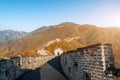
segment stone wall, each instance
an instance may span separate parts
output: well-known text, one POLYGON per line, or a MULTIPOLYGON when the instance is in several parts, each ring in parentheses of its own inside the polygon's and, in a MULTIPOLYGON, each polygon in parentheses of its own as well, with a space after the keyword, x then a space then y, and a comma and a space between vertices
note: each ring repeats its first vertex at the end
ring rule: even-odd
POLYGON ((114 80, 114 76, 113 76, 111 71, 108 71, 112 68, 114 68, 114 60, 112 54, 112 48, 110 44, 95 44, 97 45, 87 46, 89 47, 80 48, 76 50, 67 52, 65 54, 61 55, 61 65, 63 69, 63 71, 65 74, 69 79, 70 80, 114 80))
POLYGON ((42 56, 38 57, 15 57, 7 59, 0 59, 0 80, 14 80, 20 77, 21 75, 30 70, 33 70, 41 66, 54 57, 52 56, 42 56))

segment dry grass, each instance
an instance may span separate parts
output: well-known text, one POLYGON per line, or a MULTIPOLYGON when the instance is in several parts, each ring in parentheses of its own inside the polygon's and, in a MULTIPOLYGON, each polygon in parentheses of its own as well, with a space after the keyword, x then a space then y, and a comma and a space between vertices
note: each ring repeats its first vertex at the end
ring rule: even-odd
MULTIPOLYGON (((50 46, 51 50, 52 49, 58 46, 62 47, 65 50, 63 51, 71 50, 75 48, 80 47, 80 44, 89 45, 99 43, 108 43, 112 44, 114 53, 113 54, 115 58, 116 64, 120 69, 120 61, 119 63, 120 57, 120 29, 118 28, 102 28, 96 27, 92 25, 81 25, 70 23, 64 23, 62 24, 53 26, 55 27, 50 27, 40 31, 41 32, 37 32, 37 33, 22 39, 15 41, 13 41, 9 43, 9 47, 10 47, 12 52, 11 55, 22 54, 23 54, 24 51, 28 51, 32 54, 34 54, 34 52, 30 52, 34 50, 34 51, 40 47, 44 45, 43 44, 47 42, 55 39, 58 38, 62 40, 65 38, 80 37, 81 37, 81 40, 70 42, 72 43, 67 43, 63 41, 62 43, 55 43, 51 45, 50 46)), ((8 45, 6 43, 4 44, 0 44, 0 55, 5 55, 6 49, 8 45)))

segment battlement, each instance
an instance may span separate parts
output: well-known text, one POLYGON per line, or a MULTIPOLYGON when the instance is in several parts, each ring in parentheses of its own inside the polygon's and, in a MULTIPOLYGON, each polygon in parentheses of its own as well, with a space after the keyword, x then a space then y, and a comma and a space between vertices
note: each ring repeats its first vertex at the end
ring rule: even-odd
POLYGON ((0 59, 0 80, 14 80, 18 78, 26 72, 30 70, 33 70, 39 67, 40 67, 48 61, 54 57, 52 56, 46 56, 32 57, 28 56, 30 57, 13 57, 5 59, 0 59))
MULTIPOLYGON (((61 58, 61 63, 62 69, 65 74, 68 78, 70 80, 118 80, 120 77, 117 76, 120 76, 120 71, 119 69, 115 69, 114 62, 114 58, 112 54, 112 45, 110 44, 104 44, 100 43, 98 44, 92 45, 76 49, 76 50, 66 52, 60 56, 61 58)), ((18 56, 20 57, 13 57, 4 59, 0 59, 0 80, 14 80, 18 78, 26 72, 30 70, 33 70, 37 68, 42 66, 43 64, 47 63, 47 61, 51 60, 56 56, 48 56, 30 57, 24 57, 18 56)))

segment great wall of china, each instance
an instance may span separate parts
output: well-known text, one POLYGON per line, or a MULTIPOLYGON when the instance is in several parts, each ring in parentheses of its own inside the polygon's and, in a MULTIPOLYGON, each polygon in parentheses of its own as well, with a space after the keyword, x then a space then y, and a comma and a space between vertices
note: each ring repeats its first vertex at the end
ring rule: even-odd
MULTIPOLYGON (((100 44, 102 43, 90 46, 89 46, 82 48, 76 49, 78 50, 70 51, 65 53, 60 56, 61 60, 61 63, 62 69, 64 73, 67 77, 70 80, 120 80, 119 76, 119 72, 120 72, 118 69, 115 69, 114 60, 112 53, 112 48, 111 44, 100 44)), ((28 71, 32 69, 36 69, 36 68, 40 67, 48 61, 54 58, 54 56, 41 56, 39 57, 18 57, 7 59, 1 59, 0 62, 0 80, 14 80, 18 78, 22 75, 28 71)))
POLYGON ((54 57, 52 56, 41 56, 39 57, 16 57, 8 59, 4 59, 0 60, 0 80, 14 80, 18 78, 22 75, 30 70, 33 70, 40 67, 48 61, 54 57))
POLYGON ((68 76, 69 80, 82 80, 87 77, 89 79, 84 79, 87 80, 114 80, 114 79, 111 73, 106 73, 105 75, 105 71, 109 68, 115 67, 114 66, 114 60, 112 54, 112 48, 110 44, 97 44, 95 45, 94 45, 83 48, 78 49, 74 51, 67 52, 67 53, 62 55, 61 60, 62 60, 61 62, 63 69, 64 73, 68 76))

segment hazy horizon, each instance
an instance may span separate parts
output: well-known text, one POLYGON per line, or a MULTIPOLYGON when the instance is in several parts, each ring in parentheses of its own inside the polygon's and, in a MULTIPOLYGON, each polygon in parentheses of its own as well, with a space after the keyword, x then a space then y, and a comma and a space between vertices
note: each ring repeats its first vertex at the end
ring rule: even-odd
MULTIPOLYGON (((45 27, 54 26, 65 22, 60 22, 62 23, 48 25, 44 25, 33 29, 34 30, 29 31, 23 30, 19 30, 9 29, 5 29, 1 30, 0 28, 0 31, 12 30, 13 31, 21 31, 25 32, 23 31, 27 32, 31 32, 40 28, 45 27)), ((103 28, 120 28, 119 26, 100 26, 92 24, 81 24, 73 22, 71 23, 73 23, 81 25, 90 25, 103 28)), ((70 23, 72 22, 67 22, 70 23)))
POLYGON ((59 24, 63 22, 71 22, 79 24, 88 24, 95 25, 99 27, 119 27, 120 25, 120 9, 119 11, 120 5, 120 1, 116 0, 77 0, 38 0, 1 0, 0 3, 0 13, 1 11, 0 20, 0 31, 3 30, 8 30, 25 31, 30 32, 34 30, 43 26, 46 26, 59 24))

